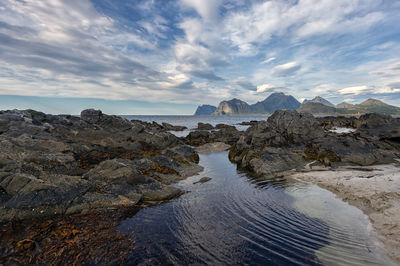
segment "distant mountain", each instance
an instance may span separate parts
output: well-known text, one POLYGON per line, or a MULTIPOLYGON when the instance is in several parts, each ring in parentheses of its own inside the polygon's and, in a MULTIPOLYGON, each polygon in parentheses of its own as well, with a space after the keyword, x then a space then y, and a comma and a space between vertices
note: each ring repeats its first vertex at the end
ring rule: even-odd
POLYGON ((301 104, 300 108, 297 109, 298 112, 303 112, 310 113, 316 115, 336 115, 340 109, 336 109, 335 107, 328 106, 324 104, 315 102, 308 101, 310 102, 308 102, 301 104))
POLYGON ((216 111, 217 107, 210 105, 201 105, 200 107, 199 105, 195 113, 193 114, 196 115, 210 115, 214 112, 216 111))
POLYGON ((356 115, 368 113, 378 113, 390 115, 400 115, 400 108, 395 106, 389 105, 381 101, 374 99, 369 99, 361 103, 353 105, 346 103, 337 104, 336 108, 317 103, 308 102, 301 105, 298 111, 311 113, 314 115, 349 115, 356 115))
POLYGON ((271 114, 277 110, 282 109, 295 110, 301 105, 293 96, 287 95, 283 93, 273 93, 263 101, 255 103, 257 104, 250 105, 245 102, 238 99, 233 99, 229 101, 222 101, 219 105, 217 109, 212 115, 221 115, 244 114, 271 114))
POLYGON ((273 93, 263 101, 262 102, 258 102, 255 104, 251 106, 253 113, 272 113, 280 109, 295 110, 300 107, 300 102, 297 101, 294 97, 290 95, 286 95, 283 93, 273 93))
POLYGON ((369 99, 365 101, 350 108, 347 108, 347 113, 353 114, 364 113, 372 113, 372 112, 391 115, 400 115, 400 108, 395 106, 389 105, 379 100, 375 99, 369 99))
POLYGON ((327 100, 319 96, 318 96, 316 97, 311 100, 305 100, 304 99, 303 104, 311 102, 314 103, 319 103, 330 107, 334 107, 336 106, 327 100))
POLYGON ((345 109, 351 108, 355 106, 352 104, 350 104, 346 102, 343 102, 341 103, 337 105, 336 104, 336 108, 345 109))
POLYGON ((222 101, 219 105, 217 109, 213 114, 214 115, 223 115, 242 114, 248 114, 252 113, 252 110, 250 105, 249 105, 245 102, 241 100, 234 98, 234 99, 227 101, 222 101))

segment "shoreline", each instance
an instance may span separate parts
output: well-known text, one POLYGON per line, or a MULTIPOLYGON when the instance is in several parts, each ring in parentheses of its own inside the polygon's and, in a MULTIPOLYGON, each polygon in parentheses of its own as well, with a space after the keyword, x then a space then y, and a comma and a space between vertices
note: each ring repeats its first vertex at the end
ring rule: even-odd
POLYGON ((320 168, 316 170, 289 173, 288 177, 303 181, 307 181, 319 186, 333 193, 342 200, 358 208, 369 217, 371 223, 378 234, 380 240, 384 245, 387 254, 395 263, 400 263, 400 195, 398 191, 400 187, 400 165, 388 164, 386 165, 377 165, 373 166, 352 168, 353 167, 340 167, 334 170, 320 168))

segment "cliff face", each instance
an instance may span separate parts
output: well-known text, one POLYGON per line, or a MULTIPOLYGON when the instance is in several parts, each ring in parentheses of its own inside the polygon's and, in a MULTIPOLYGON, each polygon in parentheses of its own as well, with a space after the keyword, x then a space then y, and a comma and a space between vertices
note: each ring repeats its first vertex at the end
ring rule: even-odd
POLYGON ((213 114, 214 115, 223 115, 242 114, 248 114, 252 113, 252 109, 250 105, 249 105, 245 102, 235 98, 229 101, 222 101, 219 105, 217 109, 213 114))
POLYGON ((209 105, 201 105, 200 107, 199 105, 195 113, 193 114, 196 115, 210 115, 214 112, 215 112, 217 108, 215 106, 209 105))

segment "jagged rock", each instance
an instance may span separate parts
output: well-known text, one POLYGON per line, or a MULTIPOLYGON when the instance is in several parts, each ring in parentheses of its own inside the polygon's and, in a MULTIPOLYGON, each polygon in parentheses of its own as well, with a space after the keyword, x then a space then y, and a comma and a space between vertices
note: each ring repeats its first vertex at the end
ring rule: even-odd
POLYGON ((328 117, 324 117, 316 118, 320 126, 324 127, 327 131, 335 127, 352 128, 357 128, 358 121, 357 118, 353 117, 345 117, 341 116, 337 117, 330 116, 328 117))
POLYGON ((197 128, 199 130, 212 130, 214 128, 211 124, 199 122, 197 128))
POLYGON ((230 160, 238 164, 239 168, 250 171, 257 175, 268 175, 288 170, 301 168, 311 161, 317 161, 327 166, 333 166, 341 164, 358 165, 366 165, 394 163, 396 158, 400 158, 400 146, 397 142, 397 125, 393 118, 380 115, 367 115, 363 117, 349 119, 338 117, 322 118, 317 121, 312 115, 293 111, 277 111, 266 121, 261 121, 249 128, 230 149, 229 156, 230 160), (336 134, 324 130, 324 127, 346 125, 357 126, 359 132, 347 134, 336 134))
POLYGON ((103 115, 101 111, 99 110, 89 109, 85 109, 87 110, 83 110, 80 115, 81 120, 82 120, 89 123, 94 123, 92 124, 98 123, 101 119, 103 115))
POLYGON ((156 123, 148 123, 140 121, 130 121, 120 117, 103 114, 100 110, 83 110, 80 117, 65 115, 49 115, 32 110, 18 111, 20 110, 0 111, 0 222, 16 219, 22 219, 68 213, 85 212, 138 204, 146 193, 154 200, 171 198, 182 193, 177 188, 170 189, 168 184, 195 174, 203 169, 198 164, 199 158, 194 149, 185 145, 182 140, 167 132, 164 127, 156 123))
POLYGON ((400 143, 400 121, 388 115, 379 114, 375 113, 367 114, 361 116, 358 120, 358 128, 357 126, 358 131, 362 133, 367 135, 376 137, 380 139, 385 139, 394 140, 400 143))
POLYGON ((172 131, 182 131, 187 129, 187 127, 185 126, 175 126, 168 123, 163 122, 162 125, 165 130, 172 131))

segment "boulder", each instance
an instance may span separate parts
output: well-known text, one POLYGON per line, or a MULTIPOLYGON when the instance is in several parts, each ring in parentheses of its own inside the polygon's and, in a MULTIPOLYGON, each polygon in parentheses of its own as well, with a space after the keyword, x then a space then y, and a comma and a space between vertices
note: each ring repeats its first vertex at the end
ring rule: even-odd
POLYGON ((187 127, 183 126, 175 126, 168 123, 163 122, 162 125, 165 130, 170 131, 182 131, 187 129, 187 127))
POLYGON ((103 113, 99 110, 91 109, 85 109, 87 110, 83 110, 80 115, 81 120, 82 120, 88 123, 95 124, 99 122, 102 118, 103 117, 103 113))
POLYGON ((214 128, 211 124, 199 122, 197 128, 199 130, 212 130, 214 128))

